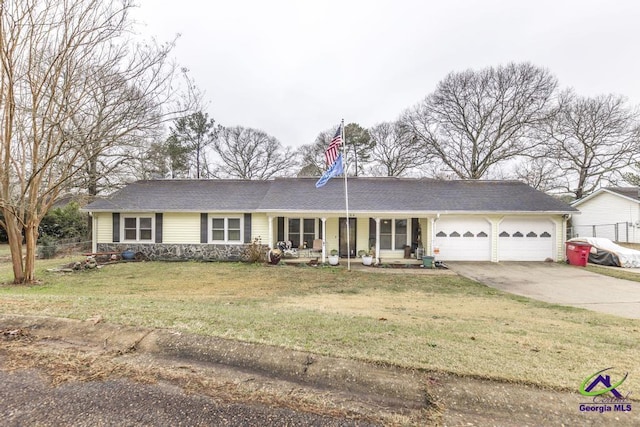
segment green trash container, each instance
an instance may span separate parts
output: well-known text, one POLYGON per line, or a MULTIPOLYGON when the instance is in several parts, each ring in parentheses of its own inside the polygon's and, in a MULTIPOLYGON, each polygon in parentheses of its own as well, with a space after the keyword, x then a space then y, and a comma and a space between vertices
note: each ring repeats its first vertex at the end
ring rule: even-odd
POLYGON ((434 262, 434 257, 432 256, 424 256, 422 257, 423 267, 428 268, 433 268, 434 262))

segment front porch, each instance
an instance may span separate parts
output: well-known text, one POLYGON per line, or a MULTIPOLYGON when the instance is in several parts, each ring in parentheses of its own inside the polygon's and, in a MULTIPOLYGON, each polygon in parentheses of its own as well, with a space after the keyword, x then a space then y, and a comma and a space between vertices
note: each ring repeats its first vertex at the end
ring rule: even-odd
POLYGON ((422 255, 427 253, 427 249, 422 246, 422 230, 427 230, 429 219, 361 216, 351 216, 348 222, 345 216, 327 216, 317 217, 306 213, 294 214, 282 212, 282 216, 274 215, 268 216, 268 228, 267 233, 268 239, 265 243, 272 249, 284 245, 288 248, 284 251, 285 259, 297 259, 301 262, 308 262, 316 258, 321 263, 325 263, 330 254, 338 254, 343 260, 349 256, 353 261, 361 262, 358 256, 365 252, 374 256, 374 264, 406 263, 408 262, 421 263, 422 255), (320 241, 320 247, 313 241, 320 241))

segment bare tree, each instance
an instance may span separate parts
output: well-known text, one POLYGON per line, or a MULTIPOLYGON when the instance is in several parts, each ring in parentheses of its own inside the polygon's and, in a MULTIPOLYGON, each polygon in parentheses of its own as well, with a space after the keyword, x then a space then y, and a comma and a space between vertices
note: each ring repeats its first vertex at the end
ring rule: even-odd
MULTIPOLYGON (((113 45, 100 63, 86 71, 87 90, 82 108, 74 111, 69 111, 71 122, 69 133, 83 138, 78 143, 84 150, 78 161, 83 165, 77 177, 76 186, 86 189, 89 196, 95 196, 105 189, 112 188, 131 178, 133 172, 139 168, 139 155, 152 141, 161 137, 163 123, 175 118, 188 108, 187 95, 179 98, 175 96, 176 67, 167 61, 167 56, 173 47, 172 43, 159 46, 154 43, 146 45, 132 45, 128 43, 120 46, 113 45)), ((185 82, 189 82, 185 74, 185 82)))
POLYGON ((260 130, 236 126, 221 129, 218 133, 218 137, 213 145, 213 150, 220 158, 215 175, 219 177, 231 177, 243 179, 252 179, 265 180, 277 176, 293 176, 295 167, 292 163, 293 155, 290 148, 283 149, 281 143, 275 138, 260 130))
POLYGON ((425 146, 429 154, 443 166, 461 178, 479 179, 484 177, 494 166, 527 153, 537 144, 529 135, 530 130, 545 119, 557 84, 556 79, 548 71, 527 63, 517 64, 511 63, 504 67, 488 68, 478 71, 471 70, 449 74, 423 102, 405 113, 402 120, 425 146))
POLYGON ((577 96, 573 91, 565 91, 560 95, 558 105, 543 134, 548 140, 548 157, 561 172, 565 182, 562 188, 579 199, 596 189, 604 182, 608 182, 620 176, 623 169, 637 161, 640 150, 640 131, 638 125, 638 113, 627 106, 624 97, 609 94, 590 98, 577 96))
POLYGON ((60 2, 48 0, 4 0, 0 5, 0 114, 2 121, 0 132, 0 208, 4 216, 0 226, 7 231, 12 259, 14 280, 17 284, 35 280, 35 255, 39 224, 61 191, 71 185, 98 155, 118 145, 120 141, 157 124, 168 88, 158 84, 159 72, 164 75, 164 68, 159 65, 166 60, 166 53, 151 57, 156 52, 136 48, 133 42, 123 39, 130 27, 129 14, 133 1, 106 2, 97 0, 68 0, 60 2), (109 90, 115 87, 120 93, 116 95, 109 90), (23 259, 23 234, 26 251, 23 259), (139 114, 141 107, 149 114, 139 114))
POLYGON ((297 176, 321 176, 323 172, 327 168, 324 154, 330 143, 337 129, 333 128, 320 132, 313 143, 300 146, 296 151, 296 155, 300 160, 302 167, 297 176))
POLYGON ((371 154, 371 158, 377 175, 392 176, 404 176, 413 169, 423 166, 427 156, 422 146, 416 143, 413 133, 411 132, 399 122, 384 122, 376 125, 369 129, 369 133, 375 144, 371 154))
POLYGON ((561 190, 563 182, 565 178, 563 174, 554 163, 545 157, 528 157, 521 160, 515 167, 515 175, 517 179, 540 191, 547 192, 551 192, 561 190))
MULTIPOLYGON (((368 130, 355 123, 350 123, 345 126, 344 133, 345 139, 343 148, 346 152, 345 158, 348 163, 353 165, 352 174, 357 176, 363 173, 370 159, 372 149, 375 144, 370 135, 368 130)), ((299 147, 296 153, 301 160, 302 167, 298 176, 320 176, 327 168, 324 154, 336 132, 336 127, 332 127, 319 133, 313 144, 309 144, 299 147)))

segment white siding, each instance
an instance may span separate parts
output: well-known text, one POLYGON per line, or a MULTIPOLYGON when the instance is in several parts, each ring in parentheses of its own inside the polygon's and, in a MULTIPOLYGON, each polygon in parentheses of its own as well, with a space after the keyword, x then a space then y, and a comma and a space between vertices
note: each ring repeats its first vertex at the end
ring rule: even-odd
POLYGON ((200 244, 200 213, 163 213, 163 243, 170 244, 200 244))
POLYGON ((633 225, 637 223, 639 219, 640 204, 626 198, 606 192, 601 193, 586 201, 577 206, 581 213, 577 215, 573 215, 571 221, 573 229, 572 232, 573 236, 588 237, 593 237, 593 226, 596 225, 596 236, 608 238, 612 240, 616 240, 615 229, 615 224, 619 223, 618 230, 618 240, 626 242, 627 234, 626 226, 621 223, 630 223, 631 225, 628 230, 628 237, 631 242, 640 242, 640 230, 633 225))

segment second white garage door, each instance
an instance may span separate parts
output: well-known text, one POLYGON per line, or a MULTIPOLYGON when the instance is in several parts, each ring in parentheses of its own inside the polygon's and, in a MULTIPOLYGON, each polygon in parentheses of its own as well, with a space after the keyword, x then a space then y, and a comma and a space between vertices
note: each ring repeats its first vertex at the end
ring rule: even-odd
POLYGON ((499 261, 543 261, 548 258, 553 259, 555 227, 553 222, 547 219, 529 218, 506 218, 499 224, 498 237, 498 253, 499 261))
POLYGON ((471 261, 491 261, 491 225, 487 220, 480 218, 473 218, 455 217, 453 218, 440 218, 435 222, 434 239, 434 249, 437 248, 440 253, 435 255, 437 260, 448 261, 462 260, 471 261))

